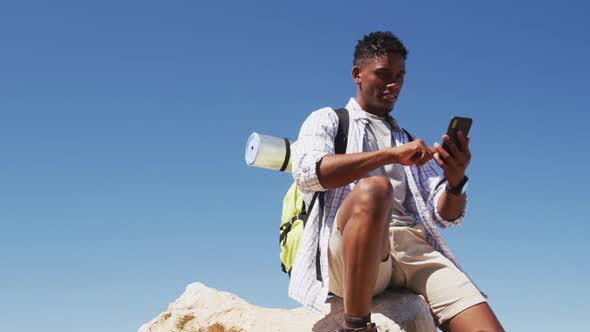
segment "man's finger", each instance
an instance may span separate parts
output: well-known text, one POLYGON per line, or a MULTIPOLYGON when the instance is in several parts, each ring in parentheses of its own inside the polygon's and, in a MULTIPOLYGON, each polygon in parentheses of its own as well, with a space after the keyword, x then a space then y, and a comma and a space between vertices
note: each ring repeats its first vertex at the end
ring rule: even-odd
POLYGON ((466 139, 461 130, 457 130, 456 135, 459 147, 462 152, 464 152, 468 150, 468 144, 466 139))
POLYGON ((446 134, 444 138, 443 136, 444 145, 452 157, 459 160, 462 156, 462 153, 458 148, 446 134))
POLYGON ((422 166, 426 164, 431 158, 421 158, 417 163, 418 166, 422 166))
POLYGON ((437 152, 442 159, 448 166, 455 167, 457 163, 454 157, 442 146, 438 143, 434 143, 434 147, 437 152))
POLYGON ((457 136, 458 144, 459 144, 461 148, 460 155, 457 155, 456 158, 459 163, 463 165, 467 165, 469 162, 471 158, 471 154, 468 145, 468 141, 460 130, 457 131, 457 136))
POLYGON ((468 160, 469 161, 470 161, 472 156, 469 148, 470 138, 470 136, 467 136, 466 139, 467 146, 467 150, 464 152, 466 152, 466 156, 468 160))
POLYGON ((421 165, 423 165, 427 163, 428 161, 432 159, 433 155, 430 149, 427 145, 423 143, 422 146, 422 156, 420 161, 421 165))
POLYGON ((438 165, 446 171, 448 167, 447 165, 442 159, 439 153, 437 151, 433 156, 438 165))

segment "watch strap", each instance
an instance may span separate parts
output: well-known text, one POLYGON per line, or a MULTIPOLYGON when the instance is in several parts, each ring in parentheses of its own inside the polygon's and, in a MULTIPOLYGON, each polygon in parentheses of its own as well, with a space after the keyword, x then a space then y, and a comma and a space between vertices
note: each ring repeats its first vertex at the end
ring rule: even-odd
POLYGON ((448 185, 448 183, 447 181, 446 191, 451 194, 459 196, 463 194, 464 192, 465 185, 466 185, 468 181, 468 177, 466 175, 463 179, 456 187, 452 188, 448 185))

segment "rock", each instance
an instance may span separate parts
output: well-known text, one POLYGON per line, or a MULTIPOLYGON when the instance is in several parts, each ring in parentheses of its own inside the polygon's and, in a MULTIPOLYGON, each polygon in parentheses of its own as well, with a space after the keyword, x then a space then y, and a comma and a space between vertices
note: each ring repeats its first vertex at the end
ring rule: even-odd
MULTIPOLYGON (((334 298, 328 301, 321 313, 315 313, 302 308, 288 310, 258 307, 250 304, 233 294, 216 290, 199 283, 193 283, 188 285, 185 292, 173 303, 169 305, 167 311, 140 327, 138 332, 242 332, 251 331, 270 332, 333 331, 339 327, 342 321, 343 305, 341 298, 334 298)), ((379 331, 403 331, 436 332, 436 327, 428 306, 422 297, 404 289, 390 289, 374 299, 372 310, 372 319, 377 324, 379 331)))

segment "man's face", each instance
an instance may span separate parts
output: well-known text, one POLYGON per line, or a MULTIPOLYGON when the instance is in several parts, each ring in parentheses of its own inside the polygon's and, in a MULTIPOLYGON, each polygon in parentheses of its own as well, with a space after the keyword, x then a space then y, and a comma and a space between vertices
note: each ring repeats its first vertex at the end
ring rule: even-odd
POLYGON ((357 85, 357 100, 362 108, 366 111, 383 117, 391 111, 401 91, 403 85, 405 74, 405 61, 402 55, 394 53, 384 56, 366 60, 359 66, 354 66, 352 71, 353 77, 357 85))

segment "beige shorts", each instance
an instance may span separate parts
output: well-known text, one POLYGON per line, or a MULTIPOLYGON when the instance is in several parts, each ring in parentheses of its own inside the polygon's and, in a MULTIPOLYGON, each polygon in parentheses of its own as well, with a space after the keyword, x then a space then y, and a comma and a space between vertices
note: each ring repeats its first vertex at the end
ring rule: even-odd
MULTIPOLYGON (((456 267, 453 263, 429 245, 425 239, 425 231, 422 225, 418 225, 411 227, 390 227, 389 234, 391 253, 387 261, 380 263, 378 277, 372 294, 376 295, 382 292, 388 287, 404 287, 424 296, 430 307, 438 324, 442 324, 462 311, 472 306, 486 301, 479 291, 461 270, 456 267)), ((334 225, 329 244, 329 257, 330 291, 341 298, 343 291, 343 274, 342 239, 341 234, 336 225, 334 225)))

